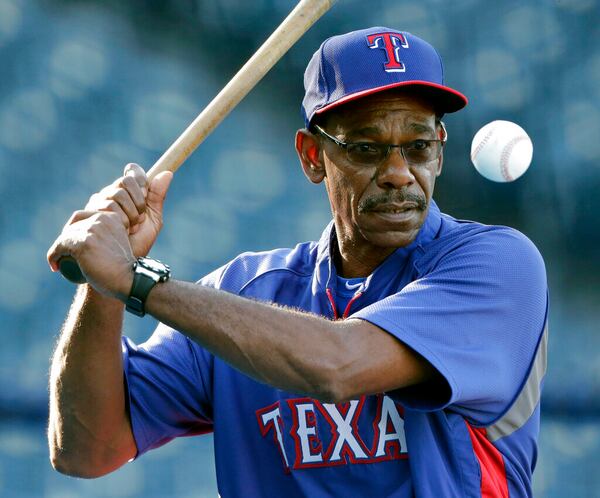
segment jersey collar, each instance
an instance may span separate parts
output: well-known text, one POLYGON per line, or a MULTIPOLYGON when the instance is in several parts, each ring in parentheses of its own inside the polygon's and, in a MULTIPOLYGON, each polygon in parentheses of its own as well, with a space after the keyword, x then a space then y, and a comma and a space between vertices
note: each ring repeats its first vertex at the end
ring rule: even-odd
MULTIPOLYGON (((364 290, 366 291, 374 277, 383 274, 395 268, 403 267, 407 260, 415 250, 420 250, 437 236, 441 225, 441 214, 437 204, 431 199, 427 217, 416 238, 410 245, 397 249, 365 280, 364 290)), ((332 220, 325 229, 318 243, 316 273, 313 283, 313 292, 324 292, 328 288, 335 290, 337 274, 333 260, 333 252, 337 242, 334 222, 332 220)))

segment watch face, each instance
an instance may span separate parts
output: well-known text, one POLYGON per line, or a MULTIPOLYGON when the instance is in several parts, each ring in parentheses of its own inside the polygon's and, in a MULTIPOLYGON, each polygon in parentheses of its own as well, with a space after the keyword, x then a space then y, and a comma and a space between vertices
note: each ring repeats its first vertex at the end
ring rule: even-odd
POLYGON ((163 263, 157 260, 150 258, 139 258, 137 263, 153 272, 161 274, 165 274, 169 272, 169 267, 163 263))

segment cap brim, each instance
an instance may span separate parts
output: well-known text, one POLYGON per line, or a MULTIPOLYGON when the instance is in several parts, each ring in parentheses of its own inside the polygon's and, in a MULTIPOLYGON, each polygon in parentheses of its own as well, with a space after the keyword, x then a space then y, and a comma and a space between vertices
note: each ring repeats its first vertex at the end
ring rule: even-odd
POLYGON ((468 103, 467 97, 461 93, 449 87, 426 81, 414 80, 416 81, 409 81, 399 82, 346 95, 342 98, 316 110, 314 115, 320 114, 338 106, 380 92, 400 87, 416 87, 423 90, 426 98, 431 100, 437 112, 442 114, 455 112, 465 107, 468 103))

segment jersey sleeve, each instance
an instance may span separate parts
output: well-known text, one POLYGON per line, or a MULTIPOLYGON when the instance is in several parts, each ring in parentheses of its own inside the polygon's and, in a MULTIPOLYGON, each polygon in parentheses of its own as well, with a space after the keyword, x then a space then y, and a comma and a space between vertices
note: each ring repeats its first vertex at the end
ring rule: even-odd
POLYGON ((505 412, 519 393, 531 368, 545 325, 547 309, 547 287, 544 263, 537 249, 525 236, 511 229, 500 228, 494 231, 482 232, 470 237, 435 261, 422 276, 394 294, 355 313, 352 317, 366 320, 389 332, 422 356, 434 367, 442 378, 441 382, 397 390, 392 396, 409 408, 426 411, 444 409, 454 410, 477 424, 486 425, 493 422, 505 412))
POLYGON ((202 434, 212 431, 211 388, 211 357, 178 332, 161 324, 147 342, 137 346, 127 338, 123 338, 124 373, 129 399, 129 406, 132 428, 139 455, 151 449, 159 447, 176 437, 202 434))

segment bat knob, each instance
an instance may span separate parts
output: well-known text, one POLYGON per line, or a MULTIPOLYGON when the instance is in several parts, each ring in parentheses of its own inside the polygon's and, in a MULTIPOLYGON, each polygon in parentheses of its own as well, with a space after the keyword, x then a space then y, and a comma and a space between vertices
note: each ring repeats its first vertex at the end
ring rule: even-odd
POLYGON ((86 279, 78 265, 77 261, 73 258, 69 256, 63 256, 58 262, 60 271, 63 277, 73 283, 80 284, 86 283, 86 279))

